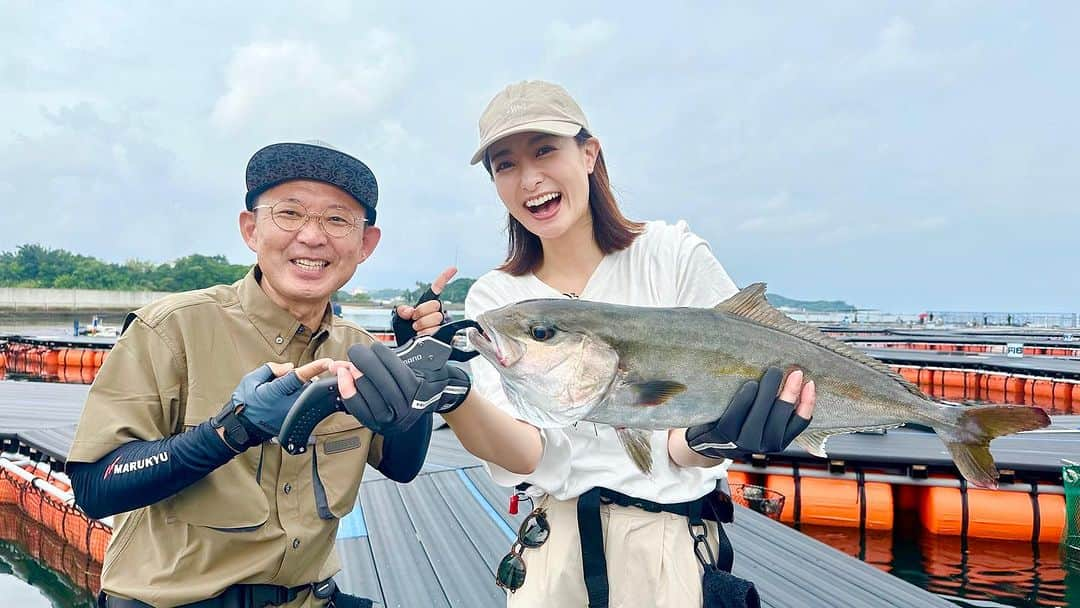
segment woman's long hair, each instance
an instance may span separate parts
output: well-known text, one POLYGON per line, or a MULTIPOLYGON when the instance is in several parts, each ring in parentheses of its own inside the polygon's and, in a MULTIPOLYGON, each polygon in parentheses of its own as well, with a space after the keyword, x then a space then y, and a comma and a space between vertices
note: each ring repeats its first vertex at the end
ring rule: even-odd
MULTIPOLYGON (((592 219, 594 239, 602 252, 606 254, 622 250, 630 246, 636 237, 644 231, 644 223, 631 221, 621 213, 611 188, 602 150, 599 150, 592 173, 588 177, 589 194, 588 201, 592 219)), ((508 247, 506 259, 497 269, 515 276, 521 276, 534 271, 543 260, 543 251, 540 239, 528 230, 508 212, 507 219, 508 247)), ((586 129, 582 128, 574 138, 579 147, 593 137, 586 129)), ((486 154, 483 160, 485 169, 492 175, 490 162, 486 154)))

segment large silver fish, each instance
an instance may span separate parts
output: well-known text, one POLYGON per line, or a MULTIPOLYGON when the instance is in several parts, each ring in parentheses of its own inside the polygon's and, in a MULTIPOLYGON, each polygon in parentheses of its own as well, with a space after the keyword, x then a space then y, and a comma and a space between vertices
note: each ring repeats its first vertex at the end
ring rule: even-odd
POLYGON ((801 370, 816 383, 817 402, 811 425, 795 440, 813 455, 826 457, 825 444, 831 435, 890 428, 911 422, 932 427, 945 443, 961 473, 975 486, 996 487, 997 472, 988 445, 997 436, 1048 426, 1050 420, 1043 410, 1027 406, 951 405, 932 399, 879 361, 808 326, 793 321, 766 303, 764 283, 752 284, 713 309, 635 307, 566 299, 527 300, 482 313, 477 320, 485 333, 470 330, 469 338, 477 350, 498 369, 506 394, 530 422, 541 427, 566 426, 582 420, 612 425, 637 466, 647 473, 652 469, 647 430, 688 427, 717 419, 744 381, 758 379, 768 365, 801 370))

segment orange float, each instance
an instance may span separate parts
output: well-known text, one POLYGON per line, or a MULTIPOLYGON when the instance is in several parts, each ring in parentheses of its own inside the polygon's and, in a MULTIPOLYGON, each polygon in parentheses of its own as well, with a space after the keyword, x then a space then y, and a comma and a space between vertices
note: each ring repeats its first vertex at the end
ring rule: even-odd
POLYGON ((1065 414, 1069 413, 1071 404, 1072 390, 1072 384, 1067 382, 1058 381, 1053 384, 1051 394, 1051 402, 1050 404, 1053 408, 1054 412, 1059 412, 1065 414))
MULTIPOLYGON (((889 484, 878 482, 868 482, 864 484, 865 494, 865 510, 860 503, 860 490, 858 482, 852 480, 799 477, 799 522, 809 524, 843 527, 859 527, 862 519, 866 528, 872 530, 887 530, 893 527, 894 510, 892 488, 889 484)), ((766 475, 765 486, 784 495, 786 499, 780 520, 786 523, 794 523, 795 499, 795 481, 790 475, 766 475)))
POLYGON ((68 349, 65 353, 63 364, 68 367, 94 367, 94 350, 90 349, 68 349))
MULTIPOLYGON (((1032 540, 1034 518, 1032 496, 1024 493, 976 489, 969 489, 968 496, 967 536, 971 537, 1004 540, 1032 540)), ((960 488, 927 487, 920 505, 920 518, 926 530, 937 535, 958 536, 963 534, 963 502, 960 488)), ((1041 494, 1037 496, 1040 526, 1037 537, 1040 542, 1057 543, 1061 538, 1065 523, 1065 499, 1062 495, 1041 494)))
POLYGON ((907 367, 903 367, 898 370, 901 376, 913 383, 917 383, 919 378, 919 370, 916 368, 907 367))
POLYGON ((965 385, 965 376, 963 371, 959 370, 948 370, 941 372, 943 376, 942 384, 947 387, 964 389, 965 385))
POLYGON ((732 470, 727 471, 727 480, 729 485, 746 484, 758 485, 758 481, 752 477, 758 477, 745 472, 732 470))

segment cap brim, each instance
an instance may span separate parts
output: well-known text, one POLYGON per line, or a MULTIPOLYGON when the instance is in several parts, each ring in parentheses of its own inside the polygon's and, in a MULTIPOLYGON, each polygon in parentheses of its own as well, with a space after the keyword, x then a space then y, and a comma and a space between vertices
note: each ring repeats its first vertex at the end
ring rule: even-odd
POLYGON ((474 165, 482 161, 487 150, 493 144, 506 137, 520 133, 529 132, 536 132, 567 137, 575 136, 582 130, 582 126, 572 122, 555 120, 546 120, 542 121, 535 121, 511 127, 490 135, 481 141, 469 164, 474 165))

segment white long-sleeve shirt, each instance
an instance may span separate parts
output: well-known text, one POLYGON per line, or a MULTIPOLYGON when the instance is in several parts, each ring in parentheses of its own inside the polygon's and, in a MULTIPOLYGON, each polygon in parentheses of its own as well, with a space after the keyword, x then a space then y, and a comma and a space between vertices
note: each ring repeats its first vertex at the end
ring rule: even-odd
MULTIPOLYGON (((528 476, 514 474, 491 462, 486 465, 495 482, 508 487, 526 481, 561 500, 574 498, 594 487, 604 487, 643 499, 666 503, 689 501, 713 490, 717 479, 726 476, 727 462, 710 468, 680 467, 669 460, 667 431, 651 432, 653 466, 651 478, 640 472, 628 456, 611 426, 581 421, 572 427, 540 429, 544 451, 536 470, 528 476)), ((691 232, 683 220, 674 225, 654 220, 629 248, 604 256, 579 297, 587 300, 637 306, 668 307, 684 306, 710 308, 738 292, 734 283, 712 253, 706 241, 691 232)), ((471 288, 466 302, 466 317, 474 319, 484 311, 531 298, 566 297, 531 274, 516 277, 495 269, 481 277, 471 288)), ((530 421, 507 399, 495 368, 479 356, 471 361, 473 389, 515 418, 530 421)))

